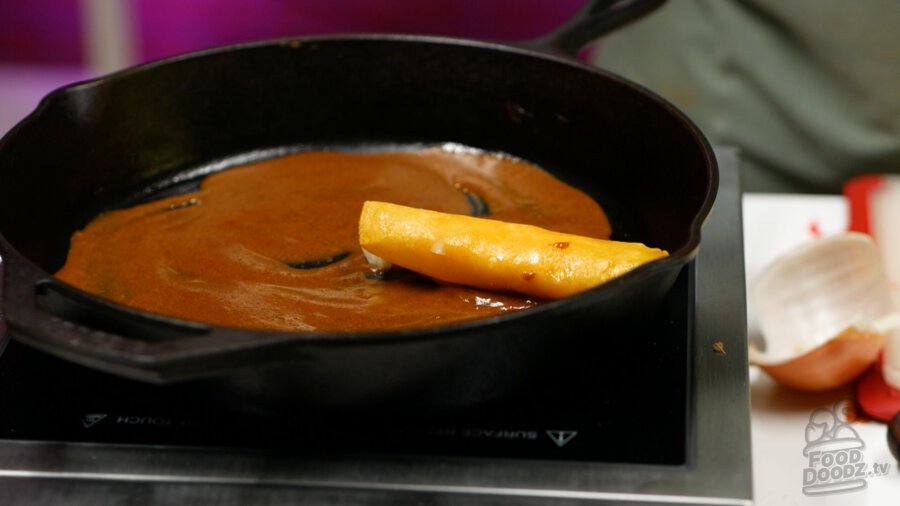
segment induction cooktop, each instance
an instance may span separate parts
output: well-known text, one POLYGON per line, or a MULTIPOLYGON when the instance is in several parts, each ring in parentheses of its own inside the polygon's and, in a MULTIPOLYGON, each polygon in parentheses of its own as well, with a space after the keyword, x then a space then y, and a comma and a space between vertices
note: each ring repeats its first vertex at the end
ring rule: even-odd
POLYGON ((403 413, 393 411, 325 412, 302 408, 277 412, 228 398, 207 387, 189 384, 160 387, 121 378, 72 364, 11 340, 0 357, 0 504, 36 502, 158 504, 280 504, 296 502, 334 504, 745 504, 751 503, 749 414, 738 158, 733 151, 719 148, 720 186, 715 207, 704 229, 699 256, 684 269, 662 307, 616 332, 616 339, 591 340, 567 356, 566 363, 518 392, 495 403, 451 412, 403 413))

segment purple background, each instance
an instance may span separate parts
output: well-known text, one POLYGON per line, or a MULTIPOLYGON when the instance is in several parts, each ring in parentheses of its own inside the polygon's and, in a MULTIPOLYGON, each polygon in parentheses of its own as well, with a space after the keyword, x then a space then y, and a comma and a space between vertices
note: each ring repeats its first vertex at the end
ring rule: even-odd
MULTIPOLYGON (((481 39, 510 40, 528 39, 548 31, 558 25, 583 4, 583 0, 221 0, 119 0, 131 2, 138 58, 143 61, 188 51, 232 43, 281 37, 329 33, 374 32, 426 33, 481 39)), ((79 0, 0 0, 0 63, 40 63, 78 65, 84 63, 79 0)))

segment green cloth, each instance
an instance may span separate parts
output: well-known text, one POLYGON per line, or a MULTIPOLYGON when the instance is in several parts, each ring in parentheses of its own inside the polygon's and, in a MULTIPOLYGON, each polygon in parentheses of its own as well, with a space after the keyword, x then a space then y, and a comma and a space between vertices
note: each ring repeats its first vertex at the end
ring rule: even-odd
POLYGON ((697 123, 711 141, 739 147, 746 161, 741 180, 745 191, 804 192, 838 193, 846 179, 861 173, 900 172, 900 0, 669 0, 663 7, 600 41, 593 62, 643 85, 673 102, 697 123))

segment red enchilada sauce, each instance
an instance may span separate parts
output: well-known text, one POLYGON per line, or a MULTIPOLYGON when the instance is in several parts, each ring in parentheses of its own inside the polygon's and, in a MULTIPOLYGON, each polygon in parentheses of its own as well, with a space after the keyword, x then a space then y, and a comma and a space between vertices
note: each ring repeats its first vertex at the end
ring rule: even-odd
POLYGON ((498 220, 527 223, 562 232, 605 238, 611 233, 608 221, 600 207, 590 197, 521 160, 468 150, 435 148, 422 150, 370 153, 308 152, 254 163, 208 176, 196 192, 105 213, 73 236, 67 262, 56 276, 84 290, 134 308, 180 318, 228 326, 277 330, 355 331, 429 326, 492 316, 531 307, 538 302, 515 294, 495 293, 433 282, 411 273, 392 272, 380 279, 371 272, 358 244, 357 225, 363 201, 378 200, 453 213, 486 215, 498 220))

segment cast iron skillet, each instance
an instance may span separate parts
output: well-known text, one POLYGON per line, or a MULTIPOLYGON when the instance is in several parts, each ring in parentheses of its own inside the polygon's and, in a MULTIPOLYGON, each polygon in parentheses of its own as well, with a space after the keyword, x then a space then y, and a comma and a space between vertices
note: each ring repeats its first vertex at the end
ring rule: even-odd
POLYGON ((538 363, 548 364, 552 349, 576 334, 604 340, 609 325, 653 312, 698 248, 701 226, 713 203, 718 175, 711 149, 700 132, 675 108, 639 86, 566 57, 588 41, 656 7, 662 0, 606 1, 591 2, 561 29, 542 39, 517 46, 425 36, 363 35, 289 39, 223 48, 158 61, 55 91, 0 142, 0 253, 5 264, 3 309, 11 335, 27 344, 84 365, 131 378, 160 383, 203 378, 220 389, 268 403, 304 403, 349 407, 397 399, 444 409, 493 399, 521 384, 538 363), (63 264, 70 235, 101 211, 190 189, 206 174, 249 161, 309 149, 376 149, 438 144, 448 142, 512 154, 535 163, 596 198, 610 214, 617 239, 639 241, 669 250, 671 256, 585 293, 513 315, 422 330, 346 334, 261 332, 182 321, 124 308, 60 283, 51 275, 63 264))

